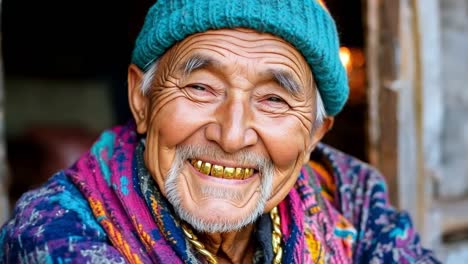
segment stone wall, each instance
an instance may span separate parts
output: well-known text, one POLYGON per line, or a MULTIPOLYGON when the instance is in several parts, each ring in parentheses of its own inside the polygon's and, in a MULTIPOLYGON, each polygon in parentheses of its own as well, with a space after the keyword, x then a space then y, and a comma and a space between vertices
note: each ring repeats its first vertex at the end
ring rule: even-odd
POLYGON ((443 121, 442 150, 442 173, 443 177, 438 189, 440 198, 454 198, 468 195, 468 79, 468 0, 439 0, 441 11, 442 57, 442 78, 443 96, 445 112, 443 121))

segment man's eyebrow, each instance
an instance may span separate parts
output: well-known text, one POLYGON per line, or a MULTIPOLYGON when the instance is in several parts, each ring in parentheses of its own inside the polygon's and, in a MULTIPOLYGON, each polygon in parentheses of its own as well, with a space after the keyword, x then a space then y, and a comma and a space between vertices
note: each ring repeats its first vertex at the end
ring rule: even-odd
POLYGON ((296 82, 291 73, 288 72, 283 70, 269 70, 269 72, 273 78, 274 81, 288 92, 294 96, 295 96, 299 95, 303 88, 296 82))
MULTIPOLYGON (((179 70, 183 72, 183 76, 185 77, 197 70, 209 67, 216 67, 222 64, 218 61, 203 55, 199 54, 194 54, 182 63, 179 70)), ((273 80, 280 86, 288 92, 294 96, 296 96, 302 91, 302 87, 295 80, 290 72, 282 70, 272 69, 268 71, 268 72, 273 80)))
POLYGON ((180 69, 179 70, 183 72, 183 76, 187 76, 193 72, 199 69, 201 69, 219 64, 219 62, 205 56, 198 54, 196 54, 191 56, 180 65, 180 69))

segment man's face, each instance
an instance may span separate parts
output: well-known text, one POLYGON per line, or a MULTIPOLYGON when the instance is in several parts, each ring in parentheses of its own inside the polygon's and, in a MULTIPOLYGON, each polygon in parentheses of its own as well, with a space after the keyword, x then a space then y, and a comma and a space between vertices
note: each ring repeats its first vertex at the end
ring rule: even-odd
POLYGON ((294 47, 277 37, 244 29, 218 30, 192 35, 174 46, 161 58, 149 93, 145 97, 139 92, 142 75, 136 67, 132 66, 129 71, 129 90, 130 102, 139 133, 146 133, 145 163, 162 192, 173 205, 180 217, 200 231, 221 232, 235 230, 254 221, 261 213, 269 211, 283 199, 294 185, 301 167, 308 157, 313 147, 323 135, 324 129, 313 127, 315 119, 315 92, 310 68, 302 56, 294 47))

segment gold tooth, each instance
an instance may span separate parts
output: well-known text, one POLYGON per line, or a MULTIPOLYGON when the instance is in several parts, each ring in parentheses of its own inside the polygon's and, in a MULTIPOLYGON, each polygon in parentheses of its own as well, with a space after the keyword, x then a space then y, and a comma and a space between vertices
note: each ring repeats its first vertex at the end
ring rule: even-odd
POLYGON ((225 167, 224 170, 224 176, 222 176, 226 179, 233 179, 235 175, 235 168, 227 167, 225 167))
POLYGON ((199 171, 200 171, 202 165, 202 161, 198 160, 193 160, 196 162, 193 162, 194 167, 199 171))
POLYGON ((236 168, 235 171, 234 178, 236 179, 240 179, 241 181, 244 177, 244 173, 245 173, 244 169, 240 168, 236 168))
POLYGON ((251 169, 247 168, 245 168, 244 177, 243 179, 247 179, 250 175, 250 173, 251 169))
POLYGON ((219 165, 212 165, 211 170, 211 175, 215 177, 223 178, 224 167, 219 165))
POLYGON ((201 167, 200 172, 204 174, 209 175, 210 171, 211 171, 211 167, 212 165, 210 163, 206 162, 204 163, 203 163, 201 167))

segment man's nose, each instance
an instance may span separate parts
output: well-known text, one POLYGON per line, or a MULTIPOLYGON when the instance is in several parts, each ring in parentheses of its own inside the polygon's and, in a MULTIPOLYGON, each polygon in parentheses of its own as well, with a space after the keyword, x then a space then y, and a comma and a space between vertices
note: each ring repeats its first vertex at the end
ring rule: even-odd
POLYGON ((208 140, 215 141, 226 153, 234 153, 247 147, 255 145, 258 140, 258 136, 256 132, 252 127, 253 121, 253 114, 249 103, 240 99, 237 100, 233 99, 225 102, 217 109, 215 114, 216 118, 216 122, 210 123, 206 129, 206 136, 208 140))

